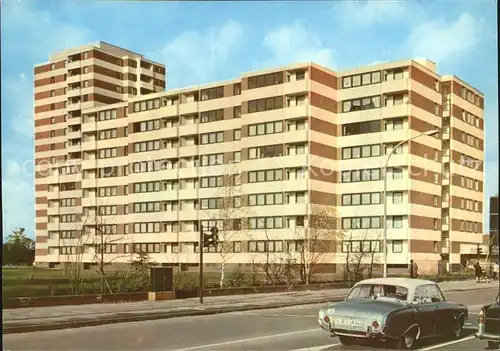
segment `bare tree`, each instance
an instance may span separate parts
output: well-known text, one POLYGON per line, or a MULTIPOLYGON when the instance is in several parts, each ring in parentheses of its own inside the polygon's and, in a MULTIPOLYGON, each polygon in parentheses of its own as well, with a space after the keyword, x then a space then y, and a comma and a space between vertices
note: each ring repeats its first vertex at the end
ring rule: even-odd
MULTIPOLYGON (((220 256, 220 276, 219 285, 223 289, 225 277, 225 268, 226 264, 230 259, 234 253, 234 244, 235 238, 241 234, 241 220, 246 214, 246 204, 242 202, 241 193, 242 195, 241 187, 240 170, 236 167, 229 167, 223 175, 223 185, 217 193, 217 207, 216 211, 210 211, 210 219, 220 223, 220 229, 218 226, 218 244, 217 251, 220 256)), ((204 228, 205 231, 210 228, 204 228)))
MULTIPOLYGON (((88 242, 89 238, 86 232, 85 218, 84 222, 76 225, 74 230, 62 231, 59 234, 59 253, 63 258, 64 274, 70 281, 71 290, 74 295, 78 295, 83 292, 83 288, 88 277, 89 271, 85 269, 85 256, 85 248, 88 242)), ((82 216, 77 213, 78 218, 82 216)))
POLYGON ((293 271, 294 263, 292 258, 286 252, 284 247, 282 250, 270 250, 269 244, 271 240, 267 229, 264 229, 266 238, 265 259, 262 269, 267 279, 270 284, 275 285, 280 283, 284 280, 286 280, 288 284, 293 278, 293 271))
POLYGON ((114 262, 128 254, 122 254, 118 253, 118 245, 124 243, 126 235, 117 233, 117 225, 109 223, 110 219, 114 218, 114 214, 106 217, 101 209, 105 207, 97 207, 96 210, 88 211, 85 215, 85 231, 87 238, 85 243, 85 247, 92 256, 91 262, 97 265, 97 270, 100 280, 100 290, 101 294, 105 293, 105 286, 110 293, 113 293, 108 281, 107 276, 106 268, 114 262))
POLYGON ((373 268, 376 261, 376 254, 379 250, 380 246, 380 231, 374 238, 368 231, 364 231, 362 235, 355 235, 354 231, 352 230, 344 234, 342 244, 345 257, 344 279, 348 281, 358 281, 362 278, 366 270, 368 270, 367 274, 370 279, 373 274, 373 268))
POLYGON ((296 249, 293 255, 296 269, 297 270, 301 281, 305 284, 309 284, 313 276, 317 274, 321 265, 330 262, 333 258, 336 245, 341 237, 341 231, 339 230, 338 217, 333 207, 320 205, 311 205, 311 210, 308 217, 304 221, 303 226, 296 226, 295 231, 295 237, 296 249))

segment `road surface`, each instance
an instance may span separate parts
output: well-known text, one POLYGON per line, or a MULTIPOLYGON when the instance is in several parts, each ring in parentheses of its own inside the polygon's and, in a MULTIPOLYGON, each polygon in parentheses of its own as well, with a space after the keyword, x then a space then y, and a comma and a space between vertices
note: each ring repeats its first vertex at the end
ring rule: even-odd
MULTIPOLYGON (((87 327, 83 328, 19 334, 8 334, 3 336, 4 350, 75 350, 171 350, 181 351, 202 350, 208 351, 241 350, 274 350, 301 351, 346 350, 339 341, 320 329, 317 323, 317 312, 320 305, 308 305, 268 310, 229 313, 218 315, 176 318, 172 319, 87 327)), ((469 306, 470 320, 474 327, 476 323, 476 316, 481 306, 493 302, 498 290, 494 288, 490 290, 477 291, 447 292, 447 299, 469 306)), ((473 329, 467 328, 463 339, 451 342, 444 340, 435 340, 420 346, 420 350, 448 349, 452 350, 483 350, 487 344, 472 337, 473 329)), ((349 350, 372 350, 378 348, 371 345, 349 347, 349 350)))

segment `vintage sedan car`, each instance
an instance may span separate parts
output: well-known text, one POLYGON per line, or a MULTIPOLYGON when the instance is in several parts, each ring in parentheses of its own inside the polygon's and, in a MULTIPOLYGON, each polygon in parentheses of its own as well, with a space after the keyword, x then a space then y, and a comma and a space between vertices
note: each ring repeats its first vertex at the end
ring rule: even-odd
POLYGON ((344 300, 339 303, 327 305, 319 311, 318 321, 322 329, 328 332, 333 336, 338 336, 342 344, 347 345, 353 344, 363 339, 369 339, 384 342, 396 341, 398 349, 413 349, 419 339, 445 335, 455 339, 461 337, 463 327, 468 318, 468 310, 466 306, 452 302, 446 300, 438 284, 434 282, 425 280, 404 278, 375 278, 361 281, 354 285, 344 300))
POLYGON ((478 339, 488 341, 488 349, 499 349, 500 343, 500 293, 498 293, 494 303, 482 307, 479 313, 478 318, 478 331, 473 335, 478 339))

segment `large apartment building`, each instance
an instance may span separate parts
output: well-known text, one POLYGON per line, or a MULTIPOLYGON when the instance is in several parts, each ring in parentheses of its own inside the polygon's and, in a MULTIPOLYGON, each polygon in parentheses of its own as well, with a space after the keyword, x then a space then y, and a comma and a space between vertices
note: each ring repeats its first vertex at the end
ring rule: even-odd
POLYGON ((60 53, 52 57, 49 63, 35 67, 35 159, 41 165, 36 177, 36 263, 52 266, 66 262, 81 254, 83 262, 92 262, 96 248, 81 242, 83 227, 117 239, 106 247, 106 254, 116 262, 129 262, 135 252, 144 251, 156 262, 189 266, 198 263, 199 226, 221 228, 230 233, 231 256, 209 251, 204 258, 208 264, 251 265, 300 250, 316 207, 334 209, 342 236, 320 262, 331 272, 340 272, 348 257, 370 252, 379 264, 382 260, 382 226, 387 225, 389 269, 404 268, 411 258, 419 264, 420 272, 459 267, 461 247, 482 242, 484 126, 482 93, 456 77, 437 75, 435 64, 427 60, 404 60, 336 72, 310 62, 244 74, 233 80, 164 92, 165 68, 131 52, 102 43, 60 53), (401 141, 391 158, 386 176, 383 170, 387 155, 401 141), (383 224, 383 202, 387 200, 387 223, 383 224), (387 198, 383 198, 383 177, 387 176, 387 198), (440 133, 430 136, 420 134, 437 129, 440 133))

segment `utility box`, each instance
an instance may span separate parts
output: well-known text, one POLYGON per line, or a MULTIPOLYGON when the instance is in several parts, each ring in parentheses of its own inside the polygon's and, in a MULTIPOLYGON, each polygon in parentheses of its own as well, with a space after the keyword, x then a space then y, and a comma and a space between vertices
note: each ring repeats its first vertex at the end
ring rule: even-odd
POLYGON ((150 267, 151 292, 173 291, 174 286, 174 282, 173 267, 150 267))

